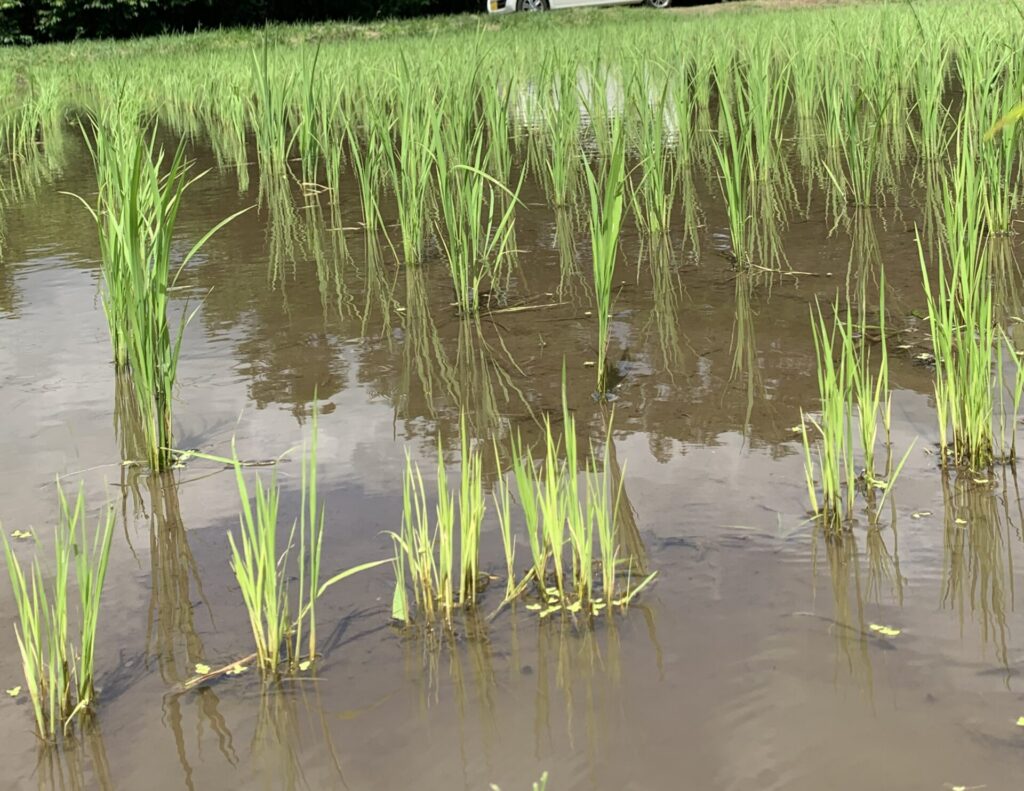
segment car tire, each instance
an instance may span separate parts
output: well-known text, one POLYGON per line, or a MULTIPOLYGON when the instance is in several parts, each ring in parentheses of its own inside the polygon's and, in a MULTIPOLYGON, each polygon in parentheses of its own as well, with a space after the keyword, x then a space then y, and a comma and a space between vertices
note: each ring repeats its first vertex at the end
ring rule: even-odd
POLYGON ((547 0, 517 0, 516 7, 516 11, 544 11, 549 10, 549 6, 547 0))
POLYGON ((672 0, 644 0, 644 5, 651 8, 658 9, 668 9, 672 4, 672 0))

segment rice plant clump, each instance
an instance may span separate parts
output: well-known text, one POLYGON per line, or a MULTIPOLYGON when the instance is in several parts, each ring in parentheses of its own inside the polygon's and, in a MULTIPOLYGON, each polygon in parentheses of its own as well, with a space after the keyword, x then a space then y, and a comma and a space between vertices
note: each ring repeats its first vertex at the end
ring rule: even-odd
MULTIPOLYGON (((518 437, 511 445, 511 474, 499 474, 492 493, 505 557, 506 586, 501 606, 525 596, 532 600, 525 606, 545 618, 560 611, 573 617, 627 608, 632 599, 654 578, 655 572, 634 582, 632 575, 640 569, 625 551, 617 523, 621 493, 621 479, 616 483, 607 438, 603 456, 590 449, 590 458, 584 462, 577 451, 575 419, 566 407, 563 414, 565 434, 557 437, 546 419, 539 465, 518 437), (530 567, 523 576, 517 576, 515 554, 517 538, 524 534, 530 554, 530 567), (513 510, 513 498, 518 499, 518 521, 513 510)), ((449 487, 450 474, 439 447, 433 510, 419 466, 407 455, 403 488, 403 522, 400 532, 392 534, 396 546, 393 618, 399 622, 453 627, 455 613, 477 607, 479 596, 479 543, 485 508, 481 473, 482 449, 469 441, 463 419, 461 440, 462 466, 457 493, 449 487), (456 556, 462 561, 456 574, 456 556)), ((500 462, 500 453, 495 445, 495 459, 500 462)))
POLYGON ((37 554, 27 568, 23 567, 4 532, 2 537, 8 574, 17 608, 15 631, 22 663, 25 686, 31 702, 37 733, 41 739, 52 742, 71 731, 77 719, 93 712, 96 696, 95 681, 95 655, 102 593, 108 566, 115 515, 113 507, 104 508, 95 530, 89 530, 84 490, 80 488, 75 500, 70 503, 58 484, 59 516, 54 536, 53 580, 49 585, 44 580, 43 567, 37 554), (78 618, 72 618, 75 598, 71 589, 72 577, 77 590, 78 618))
POLYGON ((190 167, 185 160, 183 142, 168 163, 164 151, 157 146, 155 128, 146 134, 124 123, 113 128, 95 121, 91 146, 99 190, 95 208, 84 202, 98 229, 104 284, 103 301, 117 368, 128 369, 139 411, 148 465, 156 472, 170 468, 172 461, 173 432, 172 399, 184 329, 194 314, 187 313, 174 333, 168 321, 169 296, 180 274, 213 234, 243 212, 238 212, 218 223, 197 241, 180 262, 172 265, 172 247, 177 219, 186 190, 205 174, 190 175, 190 167))
POLYGON ((994 405, 992 368, 999 340, 993 310, 994 306, 990 262, 984 239, 986 182, 970 152, 962 152, 945 181, 942 202, 944 236, 935 243, 936 266, 930 268, 920 235, 917 241, 935 362, 935 396, 942 464, 964 465, 976 470, 986 469, 995 462, 998 450, 993 428, 994 405))
MULTIPOLYGON (((825 319, 820 304, 810 310, 816 357, 820 411, 817 417, 801 412, 800 432, 804 451, 805 478, 812 512, 829 533, 840 532, 853 516, 857 492, 864 491, 867 500, 869 520, 875 519, 910 453, 911 446, 896 466, 892 464, 890 439, 891 393, 888 386, 888 359, 885 349, 884 295, 880 301, 883 317, 880 322, 882 348, 877 367, 873 366, 866 338, 868 327, 863 304, 856 320, 850 307, 840 311, 838 302, 834 305, 835 317, 831 324, 825 319), (875 470, 876 447, 879 437, 879 420, 885 436, 884 443, 887 453, 885 472, 881 475, 875 470), (857 472, 858 451, 864 466, 861 472, 857 472), (883 491, 880 499, 873 496, 877 490, 883 491)), ((884 275, 881 282, 884 294, 884 275)))
POLYGON ((203 458, 232 464, 242 509, 238 534, 228 533, 231 554, 231 567, 241 591, 255 645, 254 659, 265 675, 273 676, 307 670, 317 659, 317 633, 316 602, 329 587, 357 573, 390 562, 386 560, 369 562, 344 570, 321 582, 321 561, 326 510, 318 498, 317 476, 318 418, 314 408, 310 442, 301 462, 300 514, 284 537, 279 527, 280 487, 275 473, 269 485, 264 485, 257 475, 252 497, 245 479, 244 466, 235 452, 230 460, 199 454, 203 458), (296 568, 294 591, 291 584, 293 573, 288 563, 293 557, 296 568))

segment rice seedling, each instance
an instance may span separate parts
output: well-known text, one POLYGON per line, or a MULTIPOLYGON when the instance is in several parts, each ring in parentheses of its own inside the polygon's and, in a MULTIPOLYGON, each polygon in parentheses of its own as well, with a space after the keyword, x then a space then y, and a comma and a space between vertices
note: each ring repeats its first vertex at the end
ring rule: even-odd
POLYGON ((232 458, 224 459, 204 454, 196 454, 201 458, 229 464, 233 467, 241 508, 239 532, 228 532, 231 555, 231 567, 240 588, 255 646, 255 663, 266 676, 277 677, 281 672, 294 673, 307 670, 318 659, 316 607, 318 599, 332 586, 355 574, 393 561, 389 559, 359 564, 321 581, 321 564, 326 507, 318 500, 317 473, 318 409, 314 407, 310 443, 301 460, 300 514, 284 538, 283 549, 279 546, 282 535, 279 525, 280 488, 275 471, 268 486, 256 475, 251 497, 244 470, 245 466, 232 446, 232 458), (295 594, 291 590, 289 561, 293 556, 295 560, 297 584, 295 594))
POLYGON ((460 576, 459 585, 459 605, 464 608, 475 604, 478 581, 479 551, 480 535, 485 509, 482 481, 482 454, 480 450, 471 446, 466 426, 466 418, 463 412, 460 428, 461 456, 459 496, 460 576))
POLYGON ((751 263, 750 227, 752 214, 751 189, 754 180, 753 167, 753 126, 747 122, 745 105, 748 101, 744 87, 738 86, 733 91, 725 87, 728 83, 720 80, 719 89, 721 94, 719 134, 711 139, 712 147, 719 170, 718 176, 720 189, 727 208, 732 260, 737 266, 744 267, 751 263))
POLYGON ((633 100, 636 114, 639 118, 635 148, 639 151, 641 180, 631 191, 631 200, 634 216, 640 229, 652 237, 667 235, 670 231, 676 191, 679 181, 674 175, 672 165, 667 154, 667 139, 666 124, 668 84, 666 80, 661 96, 653 101, 645 94, 633 100))
POLYGON ((837 321, 829 328, 819 305, 811 311, 811 319, 817 363, 818 392, 820 400, 820 416, 816 419, 801 412, 801 433, 804 449, 805 475, 812 512, 820 516, 829 532, 839 532, 845 519, 851 518, 856 488, 852 423, 849 406, 852 393, 854 362, 845 327, 837 321), (815 443, 818 457, 816 463, 812 455, 812 444, 808 430, 809 423, 818 437, 815 443), (815 477, 820 479, 821 495, 819 499, 815 477))
POLYGON ((579 91, 574 77, 555 69, 555 64, 547 63, 546 67, 550 88, 542 87, 540 101, 534 111, 539 121, 539 133, 530 137, 530 158, 532 169, 540 174, 548 203, 557 209, 573 206, 579 189, 583 160, 581 142, 582 122, 579 91))
MULTIPOLYGON (((322 106, 323 82, 318 67, 321 47, 319 41, 311 58, 306 57, 303 64, 302 73, 300 112, 292 121, 293 134, 292 138, 297 146, 304 189, 308 191, 315 189, 319 162, 326 137, 326 113, 322 106)), ((262 85, 264 94, 267 86, 262 85)), ((265 72, 265 68, 258 71, 265 72)))
POLYGON ((177 265, 172 267, 172 244, 178 215, 185 193, 204 173, 192 175, 181 144, 168 164, 163 149, 157 149, 155 128, 147 136, 127 127, 113 130, 94 122, 91 148, 100 191, 95 208, 80 198, 98 228, 104 283, 103 303, 108 322, 116 367, 129 370, 141 420, 148 463, 155 472, 171 466, 173 441, 172 400, 184 329, 195 314, 187 312, 173 335, 168 321, 169 293, 176 285, 179 275, 213 235, 243 212, 238 212, 221 221, 200 238, 177 265))
POLYGON ((416 615, 421 616, 427 624, 439 617, 450 630, 456 608, 469 609, 475 605, 479 559, 479 539, 485 508, 482 484, 482 451, 470 443, 464 415, 460 423, 461 468, 457 498, 448 485, 448 471, 439 443, 436 482, 437 495, 434 519, 429 514, 426 491, 419 468, 407 453, 403 489, 403 520, 401 532, 392 534, 400 559, 395 563, 396 581, 392 618, 403 623, 411 623, 416 615), (412 588, 415 612, 409 607, 406 591, 406 573, 412 588), (455 564, 456 541, 458 541, 459 567, 457 576, 455 564))
POLYGON ((434 152, 437 178, 436 191, 439 213, 438 231, 454 289, 454 301, 462 315, 474 315, 481 306, 481 284, 488 278, 495 282, 513 253, 514 217, 524 176, 513 191, 482 170, 484 162, 483 138, 479 131, 469 140, 462 139, 446 128, 438 116, 434 129, 434 152))
POLYGON ((943 101, 947 85, 948 44, 940 38, 926 37, 912 68, 914 108, 918 123, 915 137, 918 156, 923 160, 935 160, 945 153, 949 142, 948 120, 949 113, 943 101))
POLYGON ((249 126, 253 133, 259 158, 261 187, 268 180, 279 180, 286 177, 290 146, 287 111, 293 81, 290 76, 284 77, 277 71, 278 64, 271 59, 269 36, 265 34, 262 41, 262 46, 258 51, 254 48, 251 53, 251 92, 248 99, 249 126))
MULTIPOLYGON (((838 96, 826 101, 828 138, 836 143, 829 148, 840 155, 832 168, 825 166, 829 176, 844 201, 857 207, 873 206, 876 202, 876 191, 882 147, 880 143, 881 126, 879 119, 885 108, 877 106, 871 96, 859 88, 842 86, 845 90, 838 96)), ((834 86, 833 91, 839 92, 839 88, 834 86)))
POLYGON ((856 493, 863 487, 869 507, 869 518, 874 521, 909 456, 913 444, 893 468, 890 439, 891 415, 891 394, 888 383, 888 358, 885 346, 884 299, 884 276, 881 285, 879 332, 881 337, 877 370, 872 363, 867 320, 863 300, 856 321, 848 304, 844 312, 835 304, 835 318, 829 327, 819 304, 812 309, 811 318, 816 356, 820 412, 817 418, 802 412, 800 430, 804 451, 805 477, 812 510, 829 533, 840 532, 853 515, 856 493), (875 451, 879 436, 879 424, 884 432, 887 458, 884 474, 876 472, 875 451), (864 472, 857 474, 857 439, 864 472), (883 490, 883 496, 875 503, 874 490, 883 490))
POLYGON ((612 133, 613 139, 611 156, 606 162, 602 162, 598 173, 588 166, 586 173, 590 204, 590 230, 593 266, 595 300, 598 323, 597 374, 597 391, 602 398, 606 393, 608 337, 614 275, 625 203, 626 174, 625 169, 625 142, 621 122, 616 122, 612 133))
POLYGON ((15 629, 27 692, 31 702, 37 733, 44 741, 54 741, 71 731, 77 719, 91 713, 96 699, 95 678, 95 657, 102 592, 108 566, 114 522, 114 509, 108 506, 101 514, 95 530, 90 531, 83 487, 73 501, 69 501, 58 484, 59 516, 54 536, 54 555, 53 580, 48 586, 44 581, 42 565, 37 555, 28 568, 24 569, 4 532, 2 537, 8 574, 17 610, 15 629), (75 597, 71 589, 72 567, 77 595, 78 613, 77 623, 72 623, 71 610, 75 597))
POLYGON ((364 138, 361 140, 352 121, 346 119, 347 128, 346 136, 350 143, 350 157, 352 168, 358 181, 364 236, 367 246, 377 248, 378 238, 384 226, 380 208, 380 193, 384 177, 390 143, 385 131, 383 119, 378 114, 367 119, 364 138))
POLYGON ((943 203, 945 238, 935 245, 936 267, 929 267, 919 233, 917 241, 935 360, 935 395, 942 463, 963 464, 979 470, 989 467, 994 460, 992 366, 997 340, 993 317, 993 304, 989 262, 982 240, 984 219, 982 194, 984 188, 973 157, 968 154, 960 156, 947 180, 943 203))
POLYGON ((400 102, 396 128, 397 146, 386 146, 384 152, 388 158, 388 171, 397 204, 398 218, 402 234, 403 261, 407 265, 420 264, 429 231, 429 208, 434 160, 429 141, 422 135, 422 130, 429 127, 429 117, 425 114, 431 103, 430 98, 414 94, 416 83, 404 58, 398 80, 405 95, 400 102))

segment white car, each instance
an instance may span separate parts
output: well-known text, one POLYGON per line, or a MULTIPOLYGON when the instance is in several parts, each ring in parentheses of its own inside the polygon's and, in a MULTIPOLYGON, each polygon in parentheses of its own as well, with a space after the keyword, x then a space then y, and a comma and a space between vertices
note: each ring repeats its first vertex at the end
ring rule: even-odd
POLYGON ((551 9, 558 9, 591 6, 634 5, 645 5, 652 8, 663 9, 672 5, 672 0, 487 0, 487 7, 490 14, 505 14, 520 11, 545 11, 551 9))

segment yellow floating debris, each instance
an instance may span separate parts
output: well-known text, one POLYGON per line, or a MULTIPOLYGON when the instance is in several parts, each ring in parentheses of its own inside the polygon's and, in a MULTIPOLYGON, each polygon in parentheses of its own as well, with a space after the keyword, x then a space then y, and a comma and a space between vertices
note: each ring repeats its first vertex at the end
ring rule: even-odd
POLYGON ((195 672, 199 675, 205 675, 210 673, 211 669, 209 665, 201 663, 195 664, 195 672))
POLYGON ((876 624, 870 624, 870 629, 879 634, 888 637, 893 637, 898 636, 901 632, 901 630, 887 626, 876 624))

